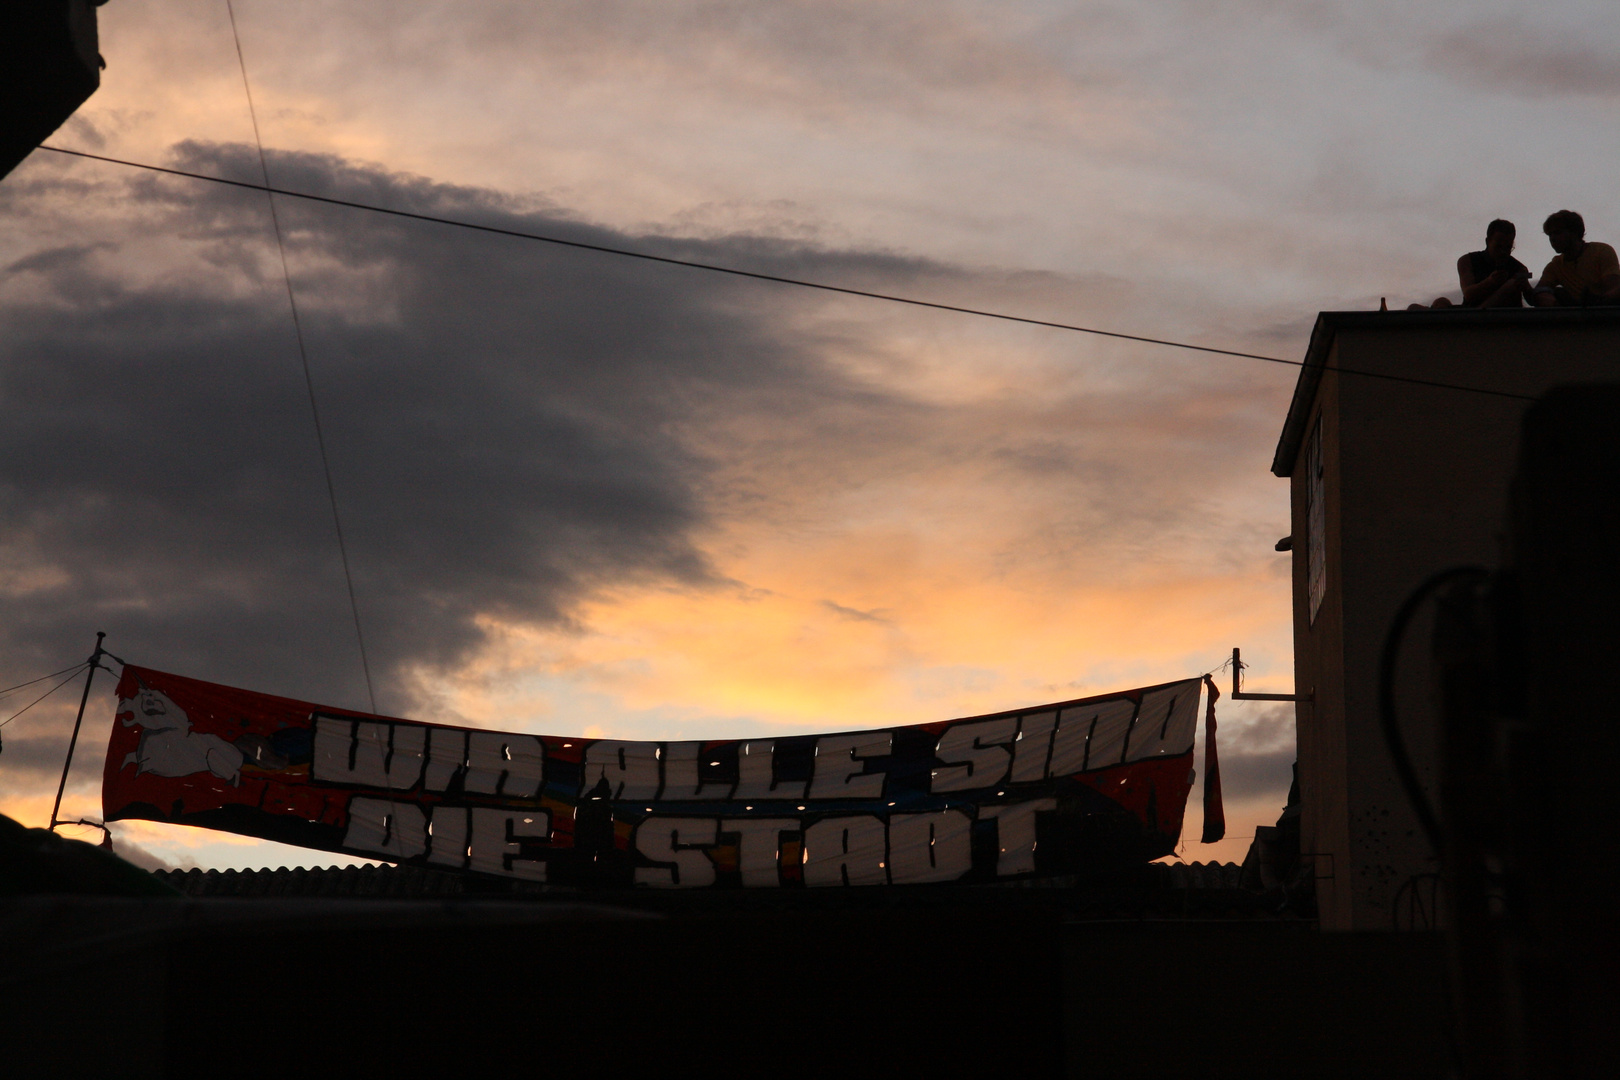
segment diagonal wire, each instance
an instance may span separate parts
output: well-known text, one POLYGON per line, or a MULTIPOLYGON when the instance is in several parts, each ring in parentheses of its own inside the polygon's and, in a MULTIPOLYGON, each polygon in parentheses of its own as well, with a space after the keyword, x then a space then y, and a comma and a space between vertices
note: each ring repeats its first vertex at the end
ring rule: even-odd
POLYGON ((72 668, 67 676, 28 705, 19 710, 0 724, 1 729, 28 711, 74 679, 79 672, 89 664, 82 663, 72 668))
MULTIPOLYGON (((1230 357, 1256 360, 1299 369, 1307 365, 1302 361, 1097 328, 909 297, 754 271, 698 260, 681 258, 454 219, 237 180, 42 144, 37 149, 132 168, 396 217, 680 267, 959 314, 1230 357)), ((1526 401, 1536 400, 1530 395, 1381 372, 1334 367, 1334 373, 1526 401)))
POLYGON ((275 201, 275 193, 270 184, 265 154, 231 0, 225 0, 251 119, 267 198, 294 328, 341 561, 357 639, 365 682, 372 713, 376 714, 377 708, 361 621, 331 469, 306 347, 275 201))
POLYGON ((8 696, 16 691, 57 676, 77 671, 86 665, 82 662, 72 667, 42 676, 0 691, 0 698, 8 696))

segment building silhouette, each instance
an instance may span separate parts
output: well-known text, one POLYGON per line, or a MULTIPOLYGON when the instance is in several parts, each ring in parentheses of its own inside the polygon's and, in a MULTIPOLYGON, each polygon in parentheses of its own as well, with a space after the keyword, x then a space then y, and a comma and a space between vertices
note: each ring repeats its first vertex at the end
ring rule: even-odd
MULTIPOLYGON (((1321 313, 1317 321, 1271 469, 1291 482, 1296 712, 1303 862, 1313 873, 1320 926, 1326 930, 1383 930, 1409 924, 1415 893, 1431 892, 1440 866, 1397 777, 1379 728, 1377 697, 1380 652, 1397 610, 1418 585, 1438 571, 1467 564, 1493 569, 1504 563, 1505 516, 1524 414, 1534 398, 1559 385, 1613 382, 1620 377, 1620 308, 1321 313)), ((1415 619, 1400 651, 1395 696, 1401 728, 1418 775, 1434 799, 1439 708, 1435 698, 1431 607, 1415 619)))

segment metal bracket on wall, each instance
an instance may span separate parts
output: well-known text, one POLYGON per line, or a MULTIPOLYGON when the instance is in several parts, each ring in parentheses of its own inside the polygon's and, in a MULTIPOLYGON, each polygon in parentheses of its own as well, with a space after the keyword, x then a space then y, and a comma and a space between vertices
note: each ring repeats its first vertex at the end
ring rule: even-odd
POLYGON ((1232 651, 1231 665, 1232 673, 1232 690, 1230 696, 1233 700, 1279 701, 1301 701, 1310 702, 1314 700, 1314 693, 1308 693, 1303 695, 1291 694, 1245 693, 1241 691, 1241 673, 1244 666, 1240 658, 1240 648, 1234 647, 1232 651))

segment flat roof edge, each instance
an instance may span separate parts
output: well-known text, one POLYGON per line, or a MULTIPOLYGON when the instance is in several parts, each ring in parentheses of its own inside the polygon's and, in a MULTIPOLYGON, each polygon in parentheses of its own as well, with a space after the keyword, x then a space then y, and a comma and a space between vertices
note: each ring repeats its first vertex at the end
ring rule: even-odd
POLYGON ((1304 427, 1321 380, 1327 354, 1332 342, 1335 326, 1332 316, 1344 313, 1319 312, 1312 331, 1309 344, 1275 453, 1271 469, 1274 475, 1285 478, 1291 476, 1299 448, 1304 438, 1304 427))
POLYGON ((1545 326, 1578 323, 1620 323, 1620 306, 1583 308, 1556 308, 1482 309, 1472 308, 1426 309, 1411 311, 1319 311, 1270 470, 1278 477, 1290 477, 1306 433, 1305 428, 1336 333, 1341 329, 1368 330, 1390 330, 1432 326, 1483 325, 1545 326))

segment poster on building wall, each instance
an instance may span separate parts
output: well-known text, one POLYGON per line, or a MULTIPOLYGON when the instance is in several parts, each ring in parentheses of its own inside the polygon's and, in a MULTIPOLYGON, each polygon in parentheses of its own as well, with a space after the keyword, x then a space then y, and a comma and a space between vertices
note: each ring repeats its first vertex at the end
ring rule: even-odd
POLYGON ((813 735, 706 741, 629 741, 493 731, 388 718, 237 689, 134 666, 123 668, 102 787, 106 821, 135 818, 203 827, 378 860, 563 885, 776 888, 964 883, 1096 873, 1170 854, 1178 841, 1191 784, 1199 678, 1109 695, 936 723, 813 735))

